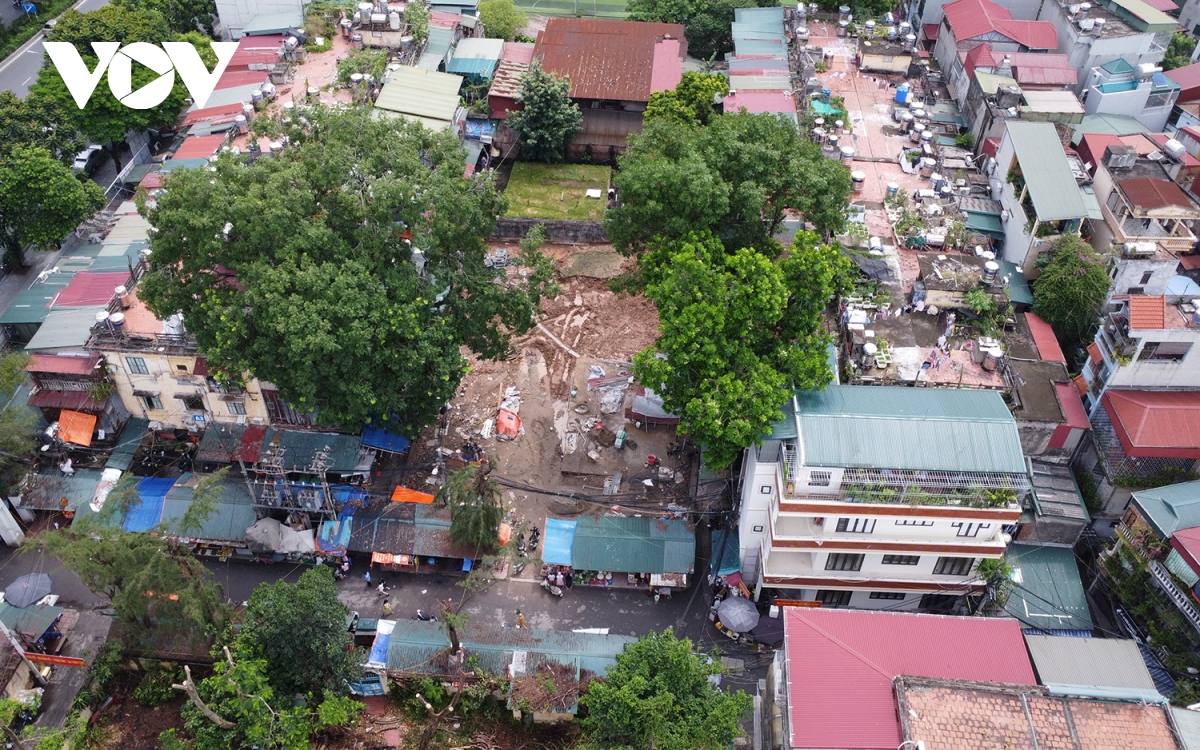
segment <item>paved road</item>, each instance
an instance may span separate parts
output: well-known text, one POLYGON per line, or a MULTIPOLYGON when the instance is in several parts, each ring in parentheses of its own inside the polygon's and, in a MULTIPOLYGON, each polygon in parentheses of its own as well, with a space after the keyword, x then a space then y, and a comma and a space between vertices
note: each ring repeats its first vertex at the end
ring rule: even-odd
MULTIPOLYGON (((35 81, 43 61, 43 46, 44 34, 40 32, 0 64, 0 90, 5 89, 10 90, 17 96, 22 98, 28 94, 29 87, 35 81)), ((20 14, 20 10, 13 7, 10 0, 0 0, 0 19, 7 23, 20 14)), ((88 12, 107 5, 109 0, 81 0, 72 7, 81 12, 88 12)))

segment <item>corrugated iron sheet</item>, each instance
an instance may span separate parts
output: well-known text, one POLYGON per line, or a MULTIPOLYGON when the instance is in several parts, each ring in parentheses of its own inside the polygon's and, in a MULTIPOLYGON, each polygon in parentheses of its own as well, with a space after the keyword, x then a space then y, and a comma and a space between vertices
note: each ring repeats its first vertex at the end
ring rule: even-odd
POLYGON ((1015 543, 1008 546, 1006 558, 1014 569, 1014 584, 1004 610, 1020 621, 1022 626, 1051 629, 1091 630, 1093 626, 1090 610, 1071 547, 1050 545, 1030 545, 1015 543))
POLYGON ((1008 124, 1006 137, 1011 139, 1039 221, 1054 221, 1085 218, 1088 214, 1054 125, 1046 122, 1029 122, 1013 121, 1008 124))
MULTIPOLYGON (((683 25, 595 19, 567 18, 551 18, 537 39, 535 53, 547 71, 571 78, 571 98, 641 102, 647 102, 653 89, 655 45, 665 38, 681 40, 685 37, 683 25)), ((679 54, 685 54, 687 45, 682 45, 679 54)))
POLYGON ((688 521, 605 516, 597 518, 584 516, 578 520, 572 548, 573 565, 576 569, 658 574, 665 573, 691 573, 694 567, 695 553, 695 528, 688 521))

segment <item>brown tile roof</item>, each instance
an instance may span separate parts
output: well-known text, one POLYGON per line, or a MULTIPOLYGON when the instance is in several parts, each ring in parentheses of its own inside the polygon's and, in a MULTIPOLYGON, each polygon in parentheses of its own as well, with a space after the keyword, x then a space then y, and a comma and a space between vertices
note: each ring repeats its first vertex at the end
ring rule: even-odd
POLYGON ((1166 296, 1151 297, 1147 296, 1131 296, 1128 301, 1129 311, 1129 329, 1134 330, 1163 330, 1166 326, 1166 296))
MULTIPOLYGON (((656 45, 665 38, 683 40, 684 26, 677 24, 651 23, 611 20, 566 18, 550 18, 546 27, 538 36, 535 48, 535 58, 541 60, 543 67, 554 74, 570 76, 572 98, 647 102, 652 91, 656 45)), ((686 55, 686 43, 680 43, 680 57, 686 55)))
POLYGON ((900 677, 894 682, 905 739, 923 742, 926 750, 963 750, 969 748, 991 748, 1012 750, 1181 750, 1175 739, 1164 707, 1131 701, 1082 699, 1051 696, 1045 688, 991 683, 900 677))
POLYGON ((1099 346, 1094 342, 1088 344, 1087 351, 1090 361, 1094 367, 1099 365, 1104 361, 1099 346))
POLYGON ((1181 187, 1173 181, 1148 177, 1124 179, 1117 183, 1129 202, 1137 209, 1151 210, 1171 206, 1178 206, 1186 208, 1194 208, 1194 204, 1189 199, 1181 187))

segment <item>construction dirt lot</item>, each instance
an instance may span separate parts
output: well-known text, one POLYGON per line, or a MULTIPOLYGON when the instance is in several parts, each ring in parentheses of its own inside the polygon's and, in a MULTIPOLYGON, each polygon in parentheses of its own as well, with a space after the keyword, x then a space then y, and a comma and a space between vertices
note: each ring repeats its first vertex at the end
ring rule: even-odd
MULTIPOLYGON (((416 448, 422 456, 410 457, 410 465, 431 465, 432 452, 453 453, 472 440, 497 461, 496 471, 503 484, 546 490, 546 494, 506 485, 503 501, 515 526, 541 526, 546 516, 573 517, 583 513, 599 513, 622 503, 645 509, 663 509, 686 498, 691 472, 685 456, 674 456, 675 429, 668 425, 650 426, 625 414, 638 388, 630 372, 632 355, 654 344, 659 321, 653 304, 644 297, 612 293, 605 280, 634 268, 635 260, 621 257, 610 245, 547 245, 542 250, 555 262, 561 292, 556 298, 543 301, 539 326, 515 340, 508 360, 491 361, 470 357, 471 367, 435 436, 430 431, 416 448), (514 440, 495 433, 502 403, 519 416, 520 429, 514 440), (621 449, 614 448, 614 439, 623 428, 628 434, 621 449), (657 465, 647 465, 652 454, 657 465)), ((494 242, 489 245, 516 254, 517 246, 494 242)), ((420 477, 408 476, 408 485, 420 489, 420 477)))

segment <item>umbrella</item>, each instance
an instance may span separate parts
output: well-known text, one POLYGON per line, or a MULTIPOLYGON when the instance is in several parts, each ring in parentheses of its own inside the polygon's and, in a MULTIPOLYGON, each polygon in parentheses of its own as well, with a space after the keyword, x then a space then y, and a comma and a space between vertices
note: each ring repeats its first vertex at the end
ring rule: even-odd
POLYGON ((750 635, 758 642, 765 645, 772 646, 776 645, 782 642, 784 635, 784 627, 782 619, 770 617, 765 618, 761 618, 756 626, 750 631, 750 635))
POLYGON ((28 574, 18 578, 4 590, 5 601, 15 607, 22 608, 30 605, 51 593, 51 578, 46 574, 28 574))
POLYGON ((718 613, 721 623, 727 628, 735 632, 747 632, 757 625, 760 619, 760 615, 755 604, 746 598, 740 597, 731 597, 722 601, 718 608, 718 613))

